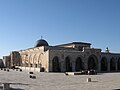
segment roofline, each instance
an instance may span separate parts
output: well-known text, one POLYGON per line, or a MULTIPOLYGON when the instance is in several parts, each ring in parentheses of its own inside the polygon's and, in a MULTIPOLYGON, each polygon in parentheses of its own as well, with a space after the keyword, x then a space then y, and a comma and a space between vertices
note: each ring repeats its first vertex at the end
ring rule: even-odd
POLYGON ((81 42, 71 42, 73 43, 69 43, 57 45, 55 46, 60 46, 73 44, 82 44, 91 45, 91 43, 87 43, 81 42))

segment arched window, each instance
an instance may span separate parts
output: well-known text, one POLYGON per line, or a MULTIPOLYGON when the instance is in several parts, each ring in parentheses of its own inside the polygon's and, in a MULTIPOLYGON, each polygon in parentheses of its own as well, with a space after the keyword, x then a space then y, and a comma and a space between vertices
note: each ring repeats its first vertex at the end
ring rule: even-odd
POLYGON ((59 60, 57 56, 55 56, 52 61, 52 68, 53 72, 60 72, 61 70, 60 69, 60 65, 59 60))
POLYGON ((97 70, 98 68, 98 61, 96 56, 95 55, 91 55, 88 59, 88 69, 91 70, 92 69, 97 70))
POLYGON ((115 60, 113 57, 110 61, 110 69, 111 71, 115 71, 116 67, 115 60))
POLYGON ((107 68, 108 66, 106 57, 103 57, 101 60, 101 71, 107 71, 107 68))
POLYGON ((70 62, 70 58, 68 57, 66 57, 65 60, 66 72, 71 72, 72 71, 72 67, 70 62))
POLYGON ((82 60, 79 56, 76 60, 75 65, 75 70, 78 71, 84 70, 83 69, 83 65, 82 60))

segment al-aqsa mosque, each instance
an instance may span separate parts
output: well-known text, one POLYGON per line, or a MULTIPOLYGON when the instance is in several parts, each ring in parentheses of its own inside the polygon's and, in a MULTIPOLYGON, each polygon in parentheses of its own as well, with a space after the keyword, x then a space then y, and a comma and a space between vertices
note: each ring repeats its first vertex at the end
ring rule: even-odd
POLYGON ((46 40, 42 39, 41 39, 37 41, 36 42, 35 47, 26 49, 25 50, 11 51, 11 52, 9 56, 3 56, 3 60, 5 67, 10 68, 13 66, 17 66, 21 68, 29 71, 48 72, 76 72, 82 70, 88 70, 93 69, 97 71, 98 72, 107 72, 116 71, 120 71, 120 53, 111 53, 107 47, 103 53, 100 48, 91 48, 91 43, 78 42, 74 42, 62 44, 54 46, 49 46, 49 44, 46 40))

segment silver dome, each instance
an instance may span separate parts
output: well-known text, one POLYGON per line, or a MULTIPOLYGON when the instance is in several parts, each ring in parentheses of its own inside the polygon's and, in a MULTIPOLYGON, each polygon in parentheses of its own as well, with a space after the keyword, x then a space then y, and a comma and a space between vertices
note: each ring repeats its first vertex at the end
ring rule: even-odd
POLYGON ((41 39, 37 41, 36 42, 35 47, 45 46, 49 46, 48 42, 46 40, 42 39, 41 39))

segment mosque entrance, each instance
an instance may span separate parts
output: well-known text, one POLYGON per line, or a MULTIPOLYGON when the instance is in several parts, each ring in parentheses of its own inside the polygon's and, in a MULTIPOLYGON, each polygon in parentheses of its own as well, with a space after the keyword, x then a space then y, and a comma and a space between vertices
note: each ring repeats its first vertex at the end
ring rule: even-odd
POLYGON ((75 65, 75 71, 79 71, 83 70, 83 65, 82 60, 79 56, 76 60, 75 65))
POLYGON ((89 70, 94 69, 92 70, 97 70, 98 65, 98 61, 96 56, 95 55, 91 55, 88 59, 88 68, 89 70))
POLYGON ((101 71, 107 71, 107 60, 104 56, 101 61, 101 71))
POLYGON ((116 64, 114 59, 113 57, 110 61, 110 69, 111 71, 115 71, 116 67, 116 64))
POLYGON ((61 71, 60 68, 59 60, 57 56, 53 58, 52 63, 52 68, 53 72, 60 72, 61 71))
POLYGON ((65 60, 66 72, 71 72, 72 70, 72 66, 70 62, 70 58, 68 57, 67 56, 65 60))

